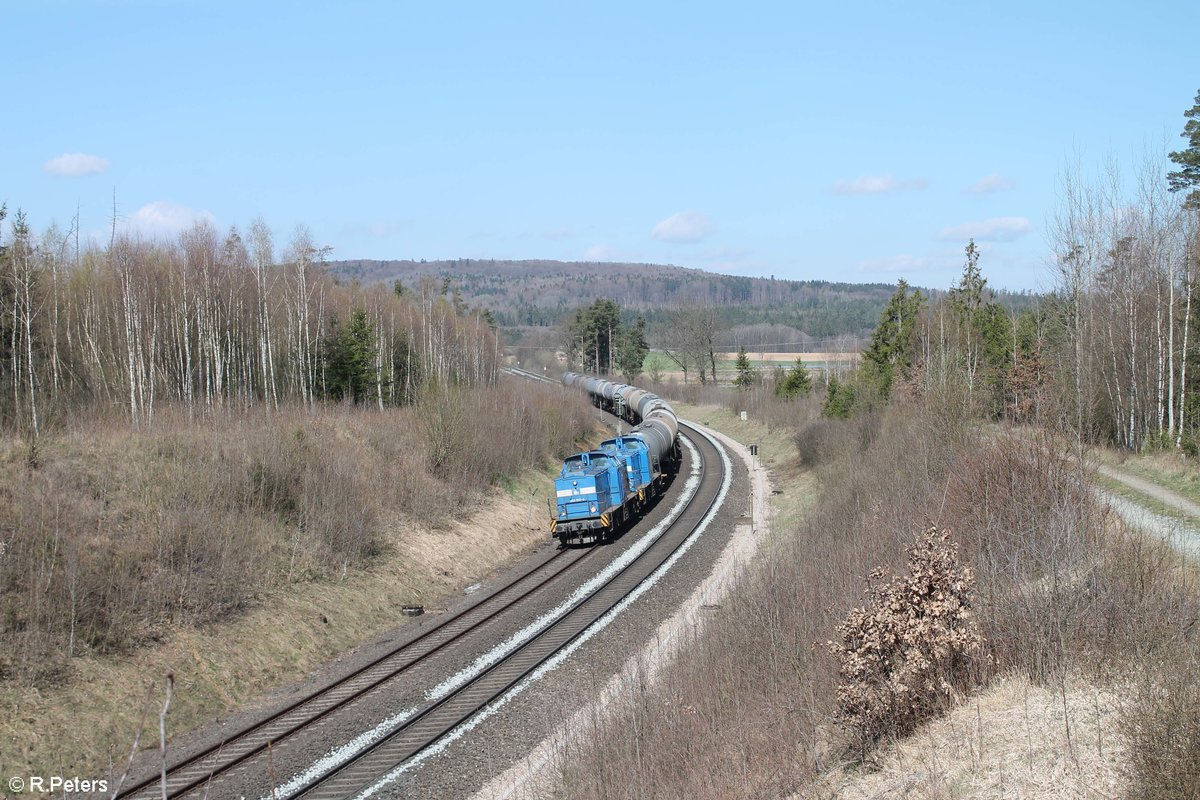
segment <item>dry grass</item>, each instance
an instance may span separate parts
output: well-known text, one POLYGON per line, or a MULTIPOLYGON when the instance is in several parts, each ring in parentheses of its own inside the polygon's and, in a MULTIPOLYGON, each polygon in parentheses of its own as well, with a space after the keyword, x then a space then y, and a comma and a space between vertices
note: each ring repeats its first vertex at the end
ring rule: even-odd
MULTIPOLYGON (((1087 721, 1060 730, 1066 744, 1025 744, 1032 766, 1014 786, 1031 798, 1050 785, 1064 796, 1089 796, 1079 786, 1115 787, 1122 749, 1106 745, 1114 724, 1106 687, 1130 686, 1139 675, 1183 674, 1194 683, 1200 675, 1189 661, 1200 600, 1193 571, 1165 547, 1125 530, 1083 491, 1078 468, 1056 454, 1055 442, 979 435, 960 413, 938 408, 936 398, 922 405, 900 401, 874 420, 841 423, 829 446, 816 448, 815 469, 800 470, 801 451, 783 424, 762 424, 779 410, 760 405, 759 424, 712 413, 737 438, 750 443, 764 432, 787 438, 790 463, 775 463, 775 486, 788 495, 819 480, 819 498, 801 515, 777 517, 771 537, 750 573, 657 687, 635 692, 596 737, 594 749, 574 755, 564 770, 562 794, 581 798, 822 796, 823 778, 855 758, 853 733, 836 723, 837 663, 818 643, 830 639, 849 609, 860 603, 867 576, 880 568, 898 571, 911 533, 929 521, 950 530, 978 580, 977 616, 986 648, 971 670, 980 683, 1016 675, 1050 720, 1059 708, 1103 706, 1097 741, 1087 721), (1101 771, 1077 762, 1089 745, 1106 764, 1101 771)), ((961 761, 973 747, 968 737, 948 758, 945 776, 901 786, 897 797, 1022 796, 963 782, 961 761)), ((1147 764, 1190 764, 1164 737, 1130 736, 1128 752, 1145 751, 1147 764)), ((973 769, 1011 776, 1000 750, 979 751, 973 769), (981 763, 982 752, 995 756, 997 764, 981 763)), ((1156 693, 1173 710, 1191 695, 1156 693)), ((1131 781, 1134 796, 1154 796, 1145 782, 1131 781)), ((910 739, 911 747, 931 751, 920 733, 910 739)), ((882 734, 884 743, 903 732, 897 727, 882 734)), ((984 742, 998 732, 984 728, 984 742)))
POLYGON ((943 718, 928 723, 906 738, 882 744, 870 763, 839 767, 818 780, 798 797, 828 800, 943 800, 970 797, 978 800, 1114 798, 1123 792, 1127 783, 1115 766, 1126 747, 1119 729, 1120 694, 1078 678, 1070 678, 1064 692, 1033 684, 1024 677, 1010 676, 996 680, 991 687, 967 698, 943 718))
POLYGON ((153 430, 131 435, 123 424, 88 421, 43 443, 41 467, 29 470, 15 441, 0 453, 0 625, 7 647, 0 654, 2 767, 61 775, 67 765, 104 766, 111 747, 128 748, 145 695, 144 682, 173 671, 178 679, 171 715, 177 731, 240 703, 270 685, 289 679, 394 621, 400 604, 437 599, 544 534, 546 473, 594 425, 587 405, 565 399, 559 390, 502 385, 488 392, 429 395, 417 407, 379 412, 344 407, 249 414, 191 424, 183 417, 161 412, 153 430), (504 526, 516 532, 512 542, 496 540, 504 526))
POLYGON ((491 391, 430 394, 417 407, 374 412, 339 406, 312 412, 296 409, 275 414, 259 412, 192 425, 181 415, 160 414, 154 430, 131 435, 123 425, 88 426, 43 442, 40 468, 29 469, 19 442, 9 442, 0 453, 0 628, 13 647, 0 654, 0 676, 44 684, 58 681, 74 656, 84 653, 114 653, 163 639, 169 629, 221 620, 246 608, 268 589, 305 580, 334 578, 373 563, 401 539, 382 535, 392 518, 405 524, 442 525, 480 508, 489 485, 568 452, 592 424, 585 405, 564 402, 561 391, 503 385, 491 391))
MULTIPOLYGON (((417 601, 433 609, 449 597, 545 538, 544 512, 527 525, 528 505, 498 489, 488 494, 488 508, 468 520, 437 529, 390 523, 382 535, 400 543, 371 569, 351 572, 344 580, 314 580, 268 595, 234 620, 219 625, 173 630, 164 644, 139 649, 121 658, 92 656, 77 658, 71 663, 71 681, 49 687, 10 682, 0 685, 0 741, 0 774, 105 774, 111 758, 120 763, 126 756, 143 713, 151 722, 161 691, 148 700, 147 686, 172 671, 177 680, 170 716, 170 734, 177 735, 223 713, 246 706, 270 688, 305 677, 333 657, 399 624, 401 606, 417 601)), ((547 473, 529 471, 513 482, 519 493, 545 485, 547 473)))
POLYGON ((1134 702, 1129 705, 1122 718, 1122 726, 1129 743, 1129 755, 1125 771, 1134 796, 1148 800, 1193 800, 1200 796, 1200 666, 1200 656, 1193 644, 1192 652, 1173 654, 1160 669, 1142 671, 1133 694, 1134 702))
POLYGON ((1131 454, 1127 451, 1119 451, 1096 449, 1095 453, 1103 462, 1172 490, 1195 502, 1200 504, 1200 467, 1194 459, 1189 459, 1179 452, 1155 452, 1142 455, 1131 454))

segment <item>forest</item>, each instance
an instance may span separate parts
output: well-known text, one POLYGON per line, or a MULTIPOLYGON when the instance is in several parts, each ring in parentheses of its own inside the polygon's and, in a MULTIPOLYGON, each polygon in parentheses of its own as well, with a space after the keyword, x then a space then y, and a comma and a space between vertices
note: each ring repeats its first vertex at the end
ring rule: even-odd
POLYGON ((324 253, 302 226, 279 254, 270 228, 257 220, 244 237, 235 227, 223 235, 203 223, 169 241, 149 241, 118 234, 105 246, 81 246, 77 229, 33 232, 17 210, 0 245, 0 383, 0 428, 23 431, 32 441, 46 424, 83 412, 121 411, 134 427, 150 425, 163 403, 179 403, 189 415, 245 409, 343 400, 382 406, 410 404, 424 385, 480 385, 496 381, 496 335, 482 315, 467 313, 429 284, 408 294, 381 286, 364 288, 339 282, 322 268, 324 253))

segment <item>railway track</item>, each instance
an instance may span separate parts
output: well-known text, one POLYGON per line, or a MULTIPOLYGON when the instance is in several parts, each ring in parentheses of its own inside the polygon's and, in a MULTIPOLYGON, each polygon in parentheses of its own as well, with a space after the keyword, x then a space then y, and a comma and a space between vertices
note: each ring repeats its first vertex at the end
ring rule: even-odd
POLYGON ((690 430, 689 447, 693 452, 693 470, 699 481, 692 499, 640 555, 527 642, 445 696, 410 716, 403 724, 341 767, 305 784, 288 797, 301 797, 313 800, 328 798, 369 797, 417 764, 420 754, 429 752, 435 744, 471 723, 573 643, 581 641, 596 624, 625 602, 711 521, 713 513, 728 492, 728 461, 717 445, 692 427, 680 425, 690 430))
MULTIPOLYGON (((693 493, 648 535, 644 549, 618 570, 602 569, 603 581, 519 646, 416 710, 387 733, 343 763, 309 775, 296 776, 282 792, 266 787, 266 797, 338 798, 370 794, 378 786, 393 781, 433 751, 433 746, 487 713, 551 660, 585 641, 600 620, 647 585, 647 579, 680 553, 692 536, 705 527, 728 487, 728 460, 713 441, 689 426, 680 427, 687 430, 693 475, 686 490, 693 493)), ((311 693, 207 749, 178 762, 166 772, 166 798, 219 796, 221 783, 241 767, 260 771, 264 758, 270 764, 270 749, 400 676, 545 587, 564 579, 577 563, 606 548, 558 550, 512 582, 333 683, 311 693)), ((118 798, 164 797, 162 776, 154 775, 120 791, 118 798)), ((523 370, 504 370, 521 377, 558 384, 523 370)))
MULTIPOLYGON (((177 798, 202 789, 215 779, 261 754, 266 750, 409 670, 503 613, 513 606, 551 583, 596 550, 556 550, 512 582, 484 596, 467 608, 409 639, 378 658, 334 682, 308 694, 262 720, 231 735, 218 744, 192 755, 170 767, 166 774, 167 798, 177 798)), ((120 800, 162 798, 162 775, 154 775, 123 789, 115 796, 120 800)))
POLYGON ((515 377, 519 377, 541 383, 545 383, 561 387, 562 385, 560 381, 554 380, 542 375, 515 367, 501 367, 500 371, 511 375, 515 377))

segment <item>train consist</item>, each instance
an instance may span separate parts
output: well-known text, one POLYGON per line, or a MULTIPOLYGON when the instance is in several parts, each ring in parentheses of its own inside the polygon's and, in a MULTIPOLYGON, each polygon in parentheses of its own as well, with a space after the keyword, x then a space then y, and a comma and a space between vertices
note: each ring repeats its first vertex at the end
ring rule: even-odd
POLYGON ((636 425, 629 432, 603 442, 594 450, 573 455, 564 461, 560 475, 555 481, 554 518, 549 529, 564 545, 572 541, 603 540, 640 513, 665 487, 671 476, 677 471, 680 459, 677 418, 670 406, 656 395, 635 387, 598 378, 567 372, 562 377, 562 384, 587 392, 595 405, 636 425))

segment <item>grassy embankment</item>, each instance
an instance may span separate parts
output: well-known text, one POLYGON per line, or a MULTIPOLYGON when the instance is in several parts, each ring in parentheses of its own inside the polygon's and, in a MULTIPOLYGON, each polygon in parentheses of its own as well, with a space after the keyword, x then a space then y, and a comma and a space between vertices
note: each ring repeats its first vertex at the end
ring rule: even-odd
MULTIPOLYGON (((563 794, 572 797, 963 797, 1194 796, 1200 760, 1200 655, 1194 623, 1200 615, 1196 570, 1162 545, 1124 527, 1078 489, 1078 472, 1052 439, 984 435, 949 407, 906 405, 848 423, 816 420, 812 405, 781 409, 764 397, 734 395, 729 406, 771 423, 768 431, 723 412, 677 407, 747 442, 773 441, 778 501, 816 489, 815 499, 777 517, 761 556, 736 592, 658 686, 630 691, 629 702, 597 737, 595 750, 575 753, 563 776, 563 794), (972 571, 975 585, 968 618, 983 636, 983 646, 954 660, 954 669, 930 675, 931 684, 855 684, 827 647, 852 608, 864 606, 868 575, 879 566, 901 575, 914 534, 931 521, 952 533, 960 562, 972 571), (924 715, 882 714, 880 718, 908 722, 866 730, 854 728, 843 701, 863 689, 886 705, 922 708, 924 715)), ((909 667, 919 648, 900 658, 909 667)))
POLYGON ((41 465, 30 471, 20 443, 8 442, 0 459, 0 517, 5 575, 0 599, 7 649, 0 691, 0 773, 102 775, 121 771, 140 723, 154 728, 165 674, 176 676, 169 729, 174 735, 248 703, 267 689, 305 677, 334 656, 400 624, 403 604, 436 605, 545 538, 545 488, 556 458, 592 427, 584 405, 567 403, 554 391, 515 396, 502 388, 493 393, 434 398, 419 407, 378 413, 337 407, 310 412, 296 410, 194 424, 164 415, 149 432, 131 434, 121 423, 84 423, 43 440, 41 465))

